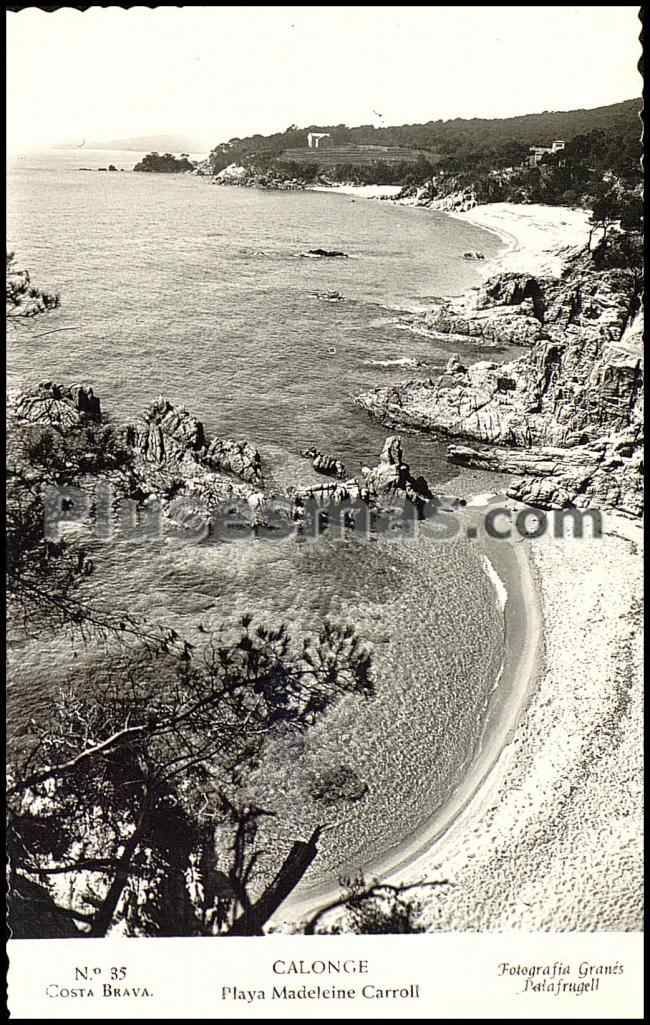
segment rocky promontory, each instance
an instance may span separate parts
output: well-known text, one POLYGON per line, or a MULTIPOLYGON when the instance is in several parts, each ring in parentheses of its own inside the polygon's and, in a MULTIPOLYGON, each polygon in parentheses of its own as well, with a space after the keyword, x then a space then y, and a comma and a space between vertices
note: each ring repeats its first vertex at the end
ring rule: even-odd
POLYGON ((228 438, 208 438, 201 422, 183 407, 177 407, 162 396, 145 409, 142 418, 126 426, 126 440, 134 454, 134 470, 142 492, 151 496, 162 496, 168 500, 193 499, 207 511, 232 497, 243 498, 254 511, 262 508, 264 499, 261 457, 257 449, 247 441, 238 441, 228 438))
POLYGON ((112 487, 112 508, 117 521, 119 504, 126 498, 142 509, 157 504, 177 536, 190 539, 211 534, 218 511, 244 504, 244 518, 249 527, 274 529, 293 524, 299 532, 301 524, 314 515, 325 528, 333 506, 350 506, 349 514, 344 508, 344 521, 353 528, 355 517, 353 506, 360 503, 379 516, 399 505, 411 508, 415 518, 423 518, 426 504, 437 501, 423 476, 414 476, 405 461, 400 436, 387 436, 376 466, 362 466, 359 476, 346 479, 344 463, 313 448, 302 451, 315 470, 335 480, 272 492, 265 485, 260 452, 248 441, 208 436, 201 421, 184 408, 161 396, 149 404, 138 418, 126 424, 114 424, 101 415, 99 400, 90 388, 46 382, 16 394, 10 405, 11 431, 26 434, 28 446, 46 456, 53 472, 52 481, 80 486, 92 500, 98 479, 112 487), (64 442, 61 457, 53 461, 57 443, 64 442), (79 456, 70 461, 72 452, 79 456))
MULTIPOLYGON (((561 279, 508 274, 494 277, 465 302, 496 339, 512 340, 512 323, 519 316, 529 352, 505 364, 485 360, 466 367, 457 356, 450 359, 444 372, 436 378, 416 379, 364 393, 355 400, 357 405, 390 426, 401 425, 426 431, 459 443, 449 448, 449 458, 454 463, 524 476, 509 489, 512 496, 545 507, 600 504, 637 515, 642 507, 643 381, 641 291, 641 273, 613 250, 575 253, 561 279), (503 312, 515 307, 524 310, 510 318, 503 312), (499 323, 505 322, 504 336, 499 335, 499 323)), ((448 304, 425 315, 433 323, 452 327, 445 333, 473 337, 472 329, 465 330, 472 319, 453 318, 448 304)))
POLYGON ((287 178, 264 171, 260 171, 234 163, 232 163, 214 176, 213 180, 215 184, 282 191, 301 191, 307 188, 307 184, 304 180, 297 178, 287 178))
POLYGON ((439 301, 423 314, 415 314, 401 320, 403 324, 433 337, 446 336, 490 347, 509 345, 530 346, 544 336, 546 305, 554 284, 548 280, 540 284, 536 278, 526 274, 507 273, 493 276, 483 285, 459 297, 439 301), (542 284, 545 288, 547 300, 543 299, 542 284))
POLYGON ((175 406, 163 396, 155 400, 132 423, 115 425, 102 415, 99 400, 90 388, 45 382, 16 394, 9 407, 11 429, 23 433, 46 454, 57 453, 57 444, 65 438, 68 453, 79 452, 76 461, 56 461, 49 455, 54 481, 72 482, 77 468, 77 484, 90 493, 96 482, 96 474, 112 486, 114 500, 130 499, 143 506, 159 500, 163 512, 181 527, 196 505, 196 515, 204 516, 207 525, 212 510, 232 499, 240 499, 248 504, 255 517, 261 516, 265 500, 260 453, 249 442, 223 438, 208 438, 201 421, 183 407, 175 406))

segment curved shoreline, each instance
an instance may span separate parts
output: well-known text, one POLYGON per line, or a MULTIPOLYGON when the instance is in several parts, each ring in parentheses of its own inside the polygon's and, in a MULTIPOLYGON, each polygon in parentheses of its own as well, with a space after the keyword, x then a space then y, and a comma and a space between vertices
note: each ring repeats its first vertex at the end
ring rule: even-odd
POLYGON ((477 269, 482 272, 485 281, 493 275, 503 270, 507 259, 522 251, 523 246, 522 239, 512 232, 502 227, 486 226, 480 217, 471 218, 472 210, 465 213, 450 211, 444 211, 448 216, 462 221, 497 237, 503 244, 503 249, 498 255, 477 265, 477 269))
MULTIPOLYGON (((413 832, 376 859, 359 868, 368 879, 399 882, 394 875, 407 869, 412 873, 421 858, 429 859, 436 846, 463 815, 471 814, 471 807, 513 736, 517 726, 534 692, 541 674, 543 645, 541 596, 536 583, 532 562, 524 543, 485 541, 484 550, 506 588, 508 597, 504 611, 504 660, 494 688, 488 697, 479 740, 461 779, 443 805, 413 832)), ((340 886, 320 885, 309 887, 298 887, 282 908, 277 919, 296 921, 315 912, 341 895, 340 886)))
POLYGON ((503 202, 499 203, 480 204, 465 212, 446 211, 450 216, 496 235, 505 243, 505 250, 484 265, 486 277, 498 272, 514 272, 540 276, 561 276, 565 261, 562 250, 586 247, 589 236, 589 212, 581 208, 503 202))
MULTIPOLYGON (((411 875, 417 870, 419 861, 428 862, 437 846, 461 818, 471 813, 472 805, 478 803, 490 775, 510 742, 542 676, 542 660, 544 644, 541 590, 536 583, 532 558, 522 542, 489 541, 484 538, 482 546, 496 574, 505 586, 507 597, 504 609, 504 659, 493 688, 488 696, 479 738, 462 775, 444 804, 401 841, 359 869, 367 879, 398 882, 397 874, 408 869, 411 875)), ((446 213, 500 237, 505 249, 482 266, 485 279, 500 270, 508 269, 508 260, 521 259, 539 265, 547 254, 541 250, 538 238, 516 235, 503 227, 483 223, 483 217, 472 210, 466 214, 446 213)), ((321 885, 297 887, 278 914, 277 921, 298 921, 341 897, 343 892, 340 886, 321 885)), ((552 218, 557 221, 555 208, 548 208, 553 211, 552 218)), ((507 217, 510 210, 499 211, 507 217)), ((484 212, 487 207, 473 208, 484 212)))
POLYGON ((582 208, 508 202, 480 203, 468 210, 440 209, 433 205, 420 206, 411 200, 401 200, 390 194, 395 186, 359 186, 342 185, 323 187, 308 187, 306 191, 318 191, 366 200, 383 200, 387 204, 443 214, 497 237, 503 244, 503 249, 497 256, 474 264, 484 281, 496 273, 512 272, 529 274, 535 276, 561 276, 565 263, 563 250, 586 247, 589 236, 589 212, 582 208))

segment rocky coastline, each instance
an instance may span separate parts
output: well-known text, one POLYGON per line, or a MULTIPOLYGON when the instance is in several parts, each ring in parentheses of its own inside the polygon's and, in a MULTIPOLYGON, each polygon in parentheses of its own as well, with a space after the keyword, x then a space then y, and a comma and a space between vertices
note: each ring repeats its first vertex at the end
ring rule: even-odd
POLYGON ((640 264, 631 259, 625 239, 613 237, 606 245, 575 251, 566 258, 562 277, 542 277, 508 272, 491 277, 484 285, 458 300, 442 301, 426 313, 412 317, 410 325, 436 338, 467 340, 488 346, 507 343, 526 347, 526 354, 505 364, 482 360, 467 367, 454 355, 438 378, 412 379, 390 387, 379 387, 355 397, 357 406, 390 427, 418 429, 449 440, 448 460, 456 465, 516 475, 508 495, 541 508, 600 506, 638 516, 642 513, 643 431, 643 380, 641 284, 640 264))
MULTIPOLYGON (((306 182, 299 178, 287 178, 267 172, 257 171, 251 168, 236 164, 231 164, 212 177, 213 183, 219 185, 233 186, 281 191, 303 191, 308 187, 306 182)), ((210 173, 207 171, 197 170, 197 174, 210 173)))
MULTIPOLYGON (((127 499, 143 510, 157 503, 169 528, 177 537, 192 539, 212 536, 216 515, 235 505, 249 529, 284 530, 290 525, 300 532, 313 521, 318 529, 326 529, 332 506, 343 507, 343 525, 354 529, 356 516, 370 524, 363 507, 373 514, 373 526, 397 505, 411 511, 413 520, 424 518, 426 505, 436 509, 441 499, 432 493, 424 477, 411 474, 399 436, 387 437, 376 466, 363 466, 358 477, 348 477, 341 460, 315 449, 305 449, 301 455, 311 461, 312 469, 329 478, 325 483, 289 486, 280 495, 267 488, 260 452, 249 441, 207 436, 203 424, 184 407, 178 407, 162 396, 151 403, 135 421, 119 425, 110 423, 91 387, 44 382, 14 395, 9 405, 10 431, 15 435, 28 435, 32 444, 55 432, 71 444, 86 447, 101 446, 101 431, 110 431, 111 450, 119 455, 103 459, 100 466, 86 457, 81 472, 70 476, 54 472, 54 481, 80 486, 90 495, 99 478, 112 486, 115 521, 120 500, 127 499)), ((445 498, 447 505, 457 500, 445 498)))
MULTIPOLYGON (((536 275, 510 271, 496 274, 461 297, 437 301, 425 312, 403 318, 404 325, 437 341, 466 343, 491 349, 507 345, 525 349, 521 357, 502 363, 487 359, 467 365, 455 354, 438 377, 417 377, 357 395, 354 404, 393 431, 404 429, 427 432, 448 441, 447 458, 451 465, 512 476, 508 496, 539 508, 598 507, 640 517, 643 509, 643 330, 641 265, 625 234, 613 232, 606 245, 564 252, 562 275, 536 275)), ((207 437, 202 424, 186 410, 160 397, 134 422, 118 429, 129 457, 129 478, 120 483, 121 491, 141 501, 191 499, 208 510, 230 498, 244 499, 258 522, 265 522, 267 495, 260 452, 248 441, 207 437)), ((433 498, 424 478, 412 476, 398 436, 387 440, 377 466, 349 479, 337 455, 305 450, 314 470, 334 479, 326 483, 289 489, 289 515, 294 522, 304 518, 305 503, 358 502, 380 509, 384 495, 398 493, 420 511, 433 498)), ((10 409, 20 423, 69 429, 103 418, 99 398, 89 389, 46 382, 17 396, 10 409)))
MULTIPOLYGON (((523 356, 503 364, 484 361, 467 366, 455 355, 439 377, 410 380, 388 389, 376 389, 358 398, 357 405, 387 425, 430 431, 449 440, 448 457, 451 464, 512 475, 509 496, 539 508, 611 508, 636 518, 642 511, 642 421, 641 278, 635 267, 617 265, 615 245, 607 255, 582 251, 571 254, 561 277, 508 273, 497 275, 460 300, 441 301, 416 322, 434 337, 483 343, 487 348, 507 342, 522 346, 523 356)), ((261 526, 272 525, 262 456, 250 441, 208 436, 200 419, 162 397, 150 404, 135 421, 114 428, 127 457, 110 475, 120 495, 134 499, 140 509, 157 500, 175 531, 197 538, 197 517, 208 532, 213 509, 234 498, 241 499, 251 511, 251 521, 261 526)), ((425 480, 411 472, 398 435, 387 437, 377 464, 350 478, 337 457, 311 448, 302 454, 327 481, 287 490, 287 520, 300 524, 308 502, 361 504, 376 509, 390 507, 398 497, 420 513, 433 498, 425 480)), ((12 401, 10 413, 22 427, 53 428, 67 434, 111 425, 93 388, 45 383, 22 392, 12 401)), ((357 801, 363 797, 363 788, 343 764, 332 778, 313 780, 312 798, 326 805, 330 791, 340 800, 357 801)), ((573 630, 563 636, 565 649, 573 643, 583 625, 581 604, 570 589, 562 600, 575 611, 573 630)), ((559 602, 551 587, 558 569, 549 559, 545 565, 548 606, 559 602)), ((562 732, 568 734, 582 712, 579 703, 565 714, 562 732)), ((585 695, 592 684, 592 647, 585 645, 585 695)), ((450 901, 446 914, 469 924, 474 920, 450 901)), ((555 704, 573 663, 559 667, 555 704)), ((480 857, 494 846, 481 835, 475 840, 480 857)), ((484 881, 478 879, 470 892, 473 913, 484 881)), ((487 924, 500 927, 506 920, 498 907, 487 924)), ((586 571, 577 553, 569 569, 586 571)), ((557 628, 547 631, 553 654, 557 628)), ((535 734, 543 737, 550 732, 547 721, 535 734)), ((622 621, 629 610, 616 606, 616 614, 622 621)), ((611 634, 599 627, 603 647, 611 634)), ((578 748, 583 734, 574 730, 578 748)), ((597 718, 596 730, 608 728, 597 718)), ((557 552, 558 565, 567 556, 557 552)))

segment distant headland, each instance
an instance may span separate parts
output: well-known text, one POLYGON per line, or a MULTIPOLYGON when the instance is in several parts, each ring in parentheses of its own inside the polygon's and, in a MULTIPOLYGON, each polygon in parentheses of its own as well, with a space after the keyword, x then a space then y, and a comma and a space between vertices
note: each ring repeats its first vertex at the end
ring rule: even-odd
POLYGON ((204 141, 180 134, 163 134, 155 135, 139 136, 98 141, 90 139, 78 141, 68 141, 54 145, 53 149, 68 150, 83 148, 91 150, 103 150, 145 152, 172 152, 200 154, 209 150, 204 141))

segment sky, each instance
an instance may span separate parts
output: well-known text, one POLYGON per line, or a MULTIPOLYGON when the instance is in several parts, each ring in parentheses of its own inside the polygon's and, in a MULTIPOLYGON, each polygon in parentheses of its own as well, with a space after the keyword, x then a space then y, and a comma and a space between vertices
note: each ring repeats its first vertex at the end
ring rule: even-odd
POLYGON ((460 117, 502 117, 535 112, 599 106, 640 95, 642 82, 635 66, 640 56, 638 6, 470 7, 319 7, 246 7, 91 9, 81 12, 69 8, 50 13, 33 8, 7 14, 8 152, 55 143, 177 133, 195 138, 200 152, 232 137, 285 130, 290 124, 399 124, 460 117))

